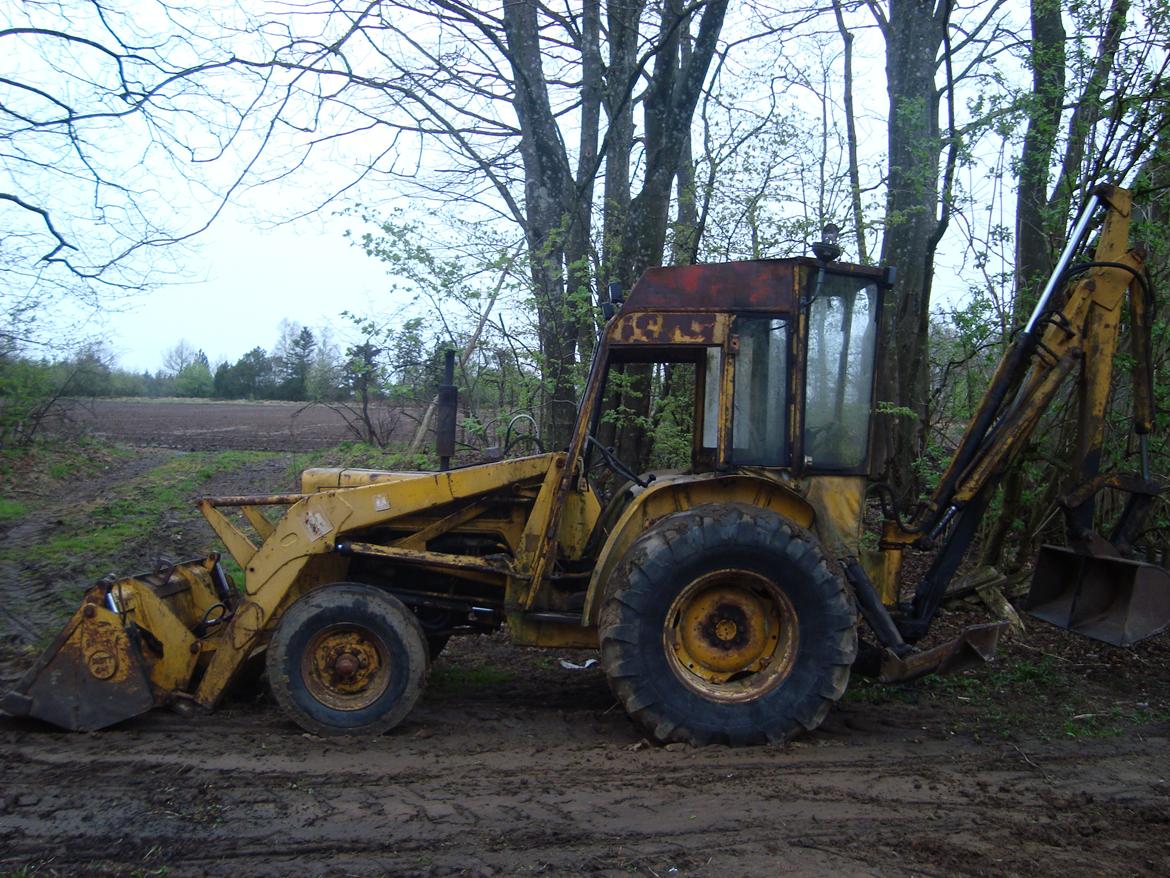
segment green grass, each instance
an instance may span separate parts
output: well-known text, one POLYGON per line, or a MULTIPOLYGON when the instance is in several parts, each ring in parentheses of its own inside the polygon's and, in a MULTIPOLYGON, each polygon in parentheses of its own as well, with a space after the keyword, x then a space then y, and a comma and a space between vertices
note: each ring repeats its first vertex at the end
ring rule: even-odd
POLYGON ((1020 696, 1046 694, 1066 688, 1067 684, 1053 660, 1048 657, 1044 657, 1037 661, 1022 659, 1010 660, 980 668, 973 672, 944 676, 931 677, 925 682, 928 689, 943 695, 957 695, 972 700, 982 701, 1012 695, 1020 696))
POLYGON ((857 675, 851 678, 849 686, 843 698, 843 702, 875 705, 893 703, 912 703, 918 701, 919 693, 914 687, 884 684, 857 675))
POLYGON ((1121 736, 1128 733, 1132 726, 1153 722, 1164 722, 1170 719, 1170 709, 1113 706, 1097 712, 1076 713, 1073 708, 1065 706, 1067 717, 1060 726, 1060 736, 1071 738, 1105 738, 1121 736))
POLYGON ((77 440, 36 442, 26 447, 12 448, 0 450, 0 488, 14 480, 36 484, 48 479, 57 481, 89 477, 100 472, 114 461, 132 456, 135 452, 129 449, 87 438, 77 440))
POLYGON ((96 499, 78 502, 62 515, 62 525, 35 546, 9 548, 0 553, 0 559, 33 561, 74 571, 80 576, 90 578, 101 576, 115 568, 128 549, 156 538, 160 525, 175 519, 176 513, 188 515, 195 499, 206 491, 205 485, 216 476, 277 455, 269 452, 228 451, 215 453, 195 452, 178 456, 131 479, 112 486, 106 494, 96 499))
MULTIPOLYGON (((59 523, 45 528, 36 544, 9 546, 0 551, 0 560, 18 563, 29 568, 54 571, 68 581, 85 583, 112 572, 124 576, 138 572, 129 568, 159 554, 200 552, 218 543, 193 508, 193 500, 212 492, 212 484, 221 476, 265 460, 289 460, 288 453, 240 451, 173 453, 161 464, 120 482, 112 482, 99 497, 84 496, 71 503, 67 501, 77 483, 99 476, 140 451, 89 440, 74 442, 42 443, 17 452, 0 453, 0 492, 6 483, 29 487, 31 500, 0 500, 0 522, 48 510, 59 523)), ((390 452, 357 442, 346 442, 334 448, 295 456, 293 469, 297 477, 303 467, 318 465, 398 469, 434 468, 433 455, 390 452)), ((225 570, 238 585, 244 581, 243 570, 224 552, 225 570)), ((79 599, 85 589, 78 585, 75 596, 79 599)))
POLYGON ((7 521, 19 518, 27 513, 28 509, 27 505, 18 501, 0 498, 0 521, 7 521))
POLYGON ((848 703, 879 705, 905 704, 942 707, 951 733, 971 733, 978 740, 1011 739, 1022 734, 1048 738, 1108 738, 1132 733, 1134 726, 1170 720, 1170 703, 1115 704, 1110 693, 1090 684, 1051 657, 1037 659, 1002 657, 994 664, 951 676, 932 676, 905 685, 887 685, 856 677, 843 698, 848 703))
POLYGON ((463 690, 499 686, 512 681, 515 675, 509 671, 488 665, 481 665, 469 667, 447 666, 435 668, 431 674, 428 687, 449 690, 463 690))

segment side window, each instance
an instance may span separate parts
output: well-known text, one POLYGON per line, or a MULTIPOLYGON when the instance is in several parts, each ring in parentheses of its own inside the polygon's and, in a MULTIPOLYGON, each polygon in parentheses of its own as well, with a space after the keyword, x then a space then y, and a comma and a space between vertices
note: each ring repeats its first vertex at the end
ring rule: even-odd
POLYGON ((738 349, 735 365, 731 460, 735 463, 745 465, 780 466, 788 464, 787 421, 788 402, 787 397, 788 327, 786 320, 773 318, 742 318, 737 321, 738 349))
POLYGON ((857 469, 865 465, 872 394, 877 293, 873 285, 859 286, 856 279, 831 276, 817 293, 809 308, 804 438, 805 464, 818 469, 857 469))
MULTIPOLYGON (((699 357, 703 355, 702 349, 695 349, 691 361, 679 359, 617 363, 607 371, 603 399, 616 402, 604 407, 600 418, 601 424, 613 426, 607 435, 616 438, 631 430, 640 431, 646 439, 639 452, 645 452, 646 458, 621 461, 633 471, 686 469, 691 466, 694 451, 696 422, 696 394, 702 392, 702 387, 696 388, 699 357)), ((613 447, 621 449, 623 444, 616 440, 613 447)), ((599 460, 595 454, 590 460, 595 463, 599 460)))

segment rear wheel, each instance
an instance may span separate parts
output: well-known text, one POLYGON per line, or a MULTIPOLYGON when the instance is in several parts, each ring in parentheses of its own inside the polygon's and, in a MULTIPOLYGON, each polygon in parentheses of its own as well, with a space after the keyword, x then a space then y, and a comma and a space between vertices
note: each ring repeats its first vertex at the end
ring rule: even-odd
POLYGON ((746 744, 785 740, 820 724, 830 707, 844 693, 857 646, 857 615, 844 582, 829 569, 814 536, 772 512, 741 504, 712 504, 672 515, 655 524, 632 545, 612 577, 599 625, 603 664, 613 690, 631 716, 659 741, 746 744))
POLYGON ((399 724, 418 701, 430 669, 426 638, 414 614, 395 598, 374 587, 352 583, 340 583, 312 590, 289 607, 275 630, 267 652, 268 679, 275 699, 289 716, 305 730, 322 735, 351 734, 379 734, 399 724))

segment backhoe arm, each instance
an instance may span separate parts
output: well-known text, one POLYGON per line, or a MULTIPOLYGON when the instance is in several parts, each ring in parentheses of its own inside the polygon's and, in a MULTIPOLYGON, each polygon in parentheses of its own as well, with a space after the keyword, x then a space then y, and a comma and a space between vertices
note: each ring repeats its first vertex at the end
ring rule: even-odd
MULTIPOLYGON (((1129 290, 1135 357, 1135 430, 1143 437, 1152 426, 1152 377, 1149 353, 1150 299, 1142 254, 1128 248, 1131 194, 1122 188, 1100 187, 1094 194, 1024 330, 1005 355, 982 402, 959 443, 954 457, 932 496, 909 524, 887 521, 883 538, 884 548, 895 552, 907 545, 933 549, 945 535, 933 565, 916 590, 913 605, 898 626, 909 641, 921 636, 926 630, 1002 476, 1027 445, 1035 429, 1072 372, 1078 373, 1078 439, 1066 495, 1095 480, 1099 467, 1105 419, 1124 298, 1129 290), (1106 213, 1093 259, 1088 265, 1072 265, 1072 257, 1088 236, 1091 222, 1102 210, 1106 213)), ((1092 491, 1069 516, 1086 535, 1092 528, 1092 491)))
MULTIPOLYGON (((1077 459, 1082 479, 1096 474, 1083 472, 1083 465, 1095 466, 1100 448, 1123 301, 1127 290, 1145 281, 1143 256, 1128 248, 1131 195, 1127 190, 1103 186, 1096 191, 1024 330, 1004 357, 949 466, 931 498, 906 531, 917 537, 935 537, 956 513, 972 502, 988 483, 997 480, 1026 445, 1034 429, 1069 372, 1080 362, 1080 408, 1077 459), (1072 255, 1088 235, 1088 220, 1103 209, 1107 212, 1090 268, 1071 266, 1072 255), (1060 302, 1061 284, 1073 272, 1081 274, 1060 302)), ((1135 330, 1135 379, 1145 374, 1145 399, 1151 400, 1148 339, 1138 344, 1141 333, 1135 330)), ((1148 432, 1152 405, 1149 401, 1142 411, 1135 411, 1139 433, 1148 432)), ((1140 300, 1143 315, 1148 309, 1144 296, 1134 295, 1130 303, 1140 300)), ((1142 322, 1148 334, 1148 317, 1142 322)))

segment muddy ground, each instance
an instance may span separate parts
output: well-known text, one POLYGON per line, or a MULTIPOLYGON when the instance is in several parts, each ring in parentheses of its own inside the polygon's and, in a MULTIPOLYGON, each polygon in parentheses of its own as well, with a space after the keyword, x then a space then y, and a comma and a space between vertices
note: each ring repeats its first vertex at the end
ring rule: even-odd
MULTIPOLYGON (((1076 639, 1037 622, 1006 648, 994 668, 898 688, 857 682, 819 731, 782 747, 689 749, 648 745, 613 700, 600 669, 565 669, 561 658, 580 665, 590 654, 512 648, 503 636, 455 640, 435 663, 424 699, 402 727, 377 739, 322 739, 306 735, 282 716, 262 688, 229 702, 219 712, 187 719, 162 710, 96 734, 65 734, 31 722, 0 718, 0 875, 236 876, 513 875, 968 875, 1077 876, 1170 875, 1170 646, 1165 635, 1128 651, 1076 639)), ((107 454, 95 448, 86 453, 95 463, 61 479, 5 473, 4 495, 21 498, 28 511, 0 531, 0 669, 0 688, 13 684, 80 584, 57 575, 81 573, 63 561, 50 568, 36 551, 63 528, 77 528, 77 503, 118 497, 121 485, 149 485, 148 474, 183 472, 191 453, 159 448, 107 454), (19 595, 37 593, 38 614, 19 595)), ((262 455, 225 464, 198 484, 207 493, 271 492, 291 487, 287 455, 262 455)), ((125 547, 128 565, 139 564, 152 542, 195 553, 211 540, 188 508, 173 511, 125 547)), ((195 448, 214 447, 215 439, 196 435, 208 412, 173 408, 171 427, 195 448)), ((949 628, 981 616, 977 607, 959 606, 944 621, 949 628)))

